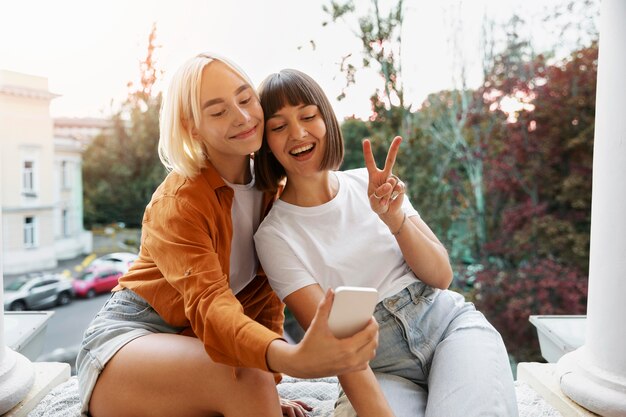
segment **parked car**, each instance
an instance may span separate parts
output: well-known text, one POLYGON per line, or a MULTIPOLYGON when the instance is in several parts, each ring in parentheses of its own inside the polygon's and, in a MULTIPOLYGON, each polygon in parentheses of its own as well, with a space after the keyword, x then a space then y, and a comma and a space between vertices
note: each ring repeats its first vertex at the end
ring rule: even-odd
POLYGON ((93 260, 89 266, 90 267, 100 267, 107 266, 112 267, 119 270, 124 273, 128 271, 133 262, 138 258, 138 255, 133 253, 127 252, 118 252, 114 253, 107 254, 93 260))
POLYGON ((123 272, 110 266, 92 266, 87 268, 73 280, 73 286, 76 296, 81 297, 92 298, 98 294, 102 293, 109 292, 117 285, 119 279, 123 274, 123 272))
POLYGON ((73 286, 71 281, 59 274, 43 274, 41 275, 33 275, 20 277, 7 284, 4 288, 4 306, 5 310, 18 311, 38 309, 56 305, 64 305, 68 304, 73 300, 74 294, 73 286))

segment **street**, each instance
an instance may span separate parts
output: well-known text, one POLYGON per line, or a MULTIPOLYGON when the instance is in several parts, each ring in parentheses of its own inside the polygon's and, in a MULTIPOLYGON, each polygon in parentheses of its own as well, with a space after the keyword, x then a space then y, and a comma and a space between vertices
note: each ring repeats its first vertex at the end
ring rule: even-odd
POLYGON ((71 303, 67 305, 53 308, 54 314, 48 322, 43 350, 38 360, 53 361, 68 361, 72 360, 76 354, 81 341, 83 333, 95 315, 100 309, 109 297, 109 293, 105 293, 90 299, 76 299, 71 303))

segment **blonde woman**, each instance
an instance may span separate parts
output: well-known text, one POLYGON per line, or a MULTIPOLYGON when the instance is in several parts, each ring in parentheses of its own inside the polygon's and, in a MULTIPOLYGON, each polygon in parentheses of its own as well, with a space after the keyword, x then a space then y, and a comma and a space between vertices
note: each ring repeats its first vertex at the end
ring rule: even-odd
POLYGON ((263 112, 252 84, 242 70, 224 57, 202 54, 189 59, 173 77, 161 110, 159 151, 162 161, 171 172, 155 192, 143 215, 140 257, 121 279, 113 294, 85 332, 77 364, 83 415, 96 417, 187 416, 304 416, 308 407, 302 403, 279 400, 275 384, 282 372, 297 377, 318 377, 365 369, 377 346, 377 323, 372 319, 365 330, 348 340, 337 340, 328 330, 327 319, 333 295, 330 291, 320 304, 313 323, 302 341, 296 345, 290 345, 282 339, 283 305, 273 292, 259 267, 252 237, 273 199, 273 195, 256 191, 251 156, 261 145, 264 126, 263 112))

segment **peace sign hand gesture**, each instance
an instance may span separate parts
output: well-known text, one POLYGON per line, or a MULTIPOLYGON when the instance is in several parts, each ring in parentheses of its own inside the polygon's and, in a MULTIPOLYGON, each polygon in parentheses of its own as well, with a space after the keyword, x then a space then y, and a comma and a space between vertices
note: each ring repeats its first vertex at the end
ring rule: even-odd
POLYGON ((368 193, 370 205, 372 209, 388 227, 396 224, 403 215, 401 207, 405 190, 405 185, 399 178, 392 174, 392 171, 402 138, 400 136, 396 136, 391 143, 385 163, 384 169, 380 170, 376 165, 372 151, 371 143, 368 138, 363 141, 363 151, 365 163, 369 176, 368 193))

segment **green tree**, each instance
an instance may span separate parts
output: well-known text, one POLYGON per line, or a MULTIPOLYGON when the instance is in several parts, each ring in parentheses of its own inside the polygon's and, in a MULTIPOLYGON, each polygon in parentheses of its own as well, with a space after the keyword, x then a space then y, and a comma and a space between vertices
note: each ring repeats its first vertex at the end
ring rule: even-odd
POLYGON ((368 125, 368 123, 356 118, 350 118, 343 121, 341 128, 344 141, 345 150, 343 163, 341 167, 342 170, 346 170, 363 167, 364 163, 362 148, 362 139, 371 137, 371 131, 368 125))
MULTIPOLYGON (((361 68, 374 68, 381 77, 382 87, 377 88, 371 98, 372 112, 369 123, 372 140, 376 148, 384 149, 390 138, 400 134, 405 140, 398 157, 398 171, 408 185, 408 194, 426 216, 434 215, 436 219, 429 219, 448 246, 453 246, 452 256, 474 261, 479 258, 487 236, 483 166, 484 129, 490 128, 488 117, 483 117, 480 124, 471 125, 477 112, 483 112, 482 99, 466 87, 464 62, 460 62, 458 68, 460 87, 454 91, 431 95, 415 114, 410 111, 413 103, 406 103, 403 83, 401 54, 404 4, 401 0, 386 5, 387 9, 383 12, 378 0, 371 0, 369 9, 363 13, 357 9, 353 0, 341 3, 331 1, 330 6, 324 8, 334 22, 342 21, 348 24, 349 17, 356 18, 358 25, 355 35, 361 40, 363 63, 361 68), (461 202, 462 210, 458 210, 452 202, 461 202), (454 177, 452 181, 447 180, 450 175, 454 177)), ((348 85, 354 82, 354 73, 360 68, 344 63, 343 67, 348 85)), ((459 53, 463 50, 459 40, 462 35, 455 31, 454 44, 459 53)))
MULTIPOLYGON (((403 0, 398 0, 385 11, 380 6, 379 0, 370 0, 371 9, 360 15, 353 0, 342 2, 332 0, 328 6, 324 5, 323 9, 329 16, 334 23, 341 21, 349 26, 348 20, 356 15, 358 30, 353 33, 361 42, 362 50, 361 54, 362 58, 359 68, 350 62, 351 54, 346 55, 342 61, 342 70, 346 77, 346 88, 355 83, 354 73, 360 68, 373 68, 381 77, 382 86, 377 87, 371 99, 373 115, 373 119, 384 119, 394 133, 408 133, 410 126, 409 110, 410 104, 405 103, 405 96, 402 75, 401 49, 402 43, 402 28, 404 12, 404 5, 403 0)), ((346 94, 344 89, 338 98, 342 99, 346 94)))
POLYGON ((354 1, 331 1, 324 9, 328 14, 332 22, 344 24, 350 28, 361 43, 360 64, 353 63, 354 57, 350 52, 342 60, 341 69, 346 77, 346 86, 338 98, 343 98, 346 94, 347 88, 354 84, 356 71, 366 68, 372 69, 380 75, 381 84, 375 88, 370 98, 372 113, 368 121, 347 120, 342 128, 346 145, 346 161, 343 166, 344 169, 363 166, 361 140, 366 137, 371 138, 375 159, 379 165, 383 166, 390 141, 396 135, 403 135, 404 141, 399 153, 396 169, 407 185, 407 193, 425 215, 441 216, 441 220, 446 217, 441 208, 435 206, 441 199, 445 186, 431 186, 439 179, 430 174, 437 164, 441 156, 434 154, 441 149, 428 142, 423 134, 414 124, 414 117, 410 110, 412 103, 406 102, 402 75, 401 51, 402 47, 402 31, 405 5, 402 0, 391 3, 384 3, 384 11, 379 0, 371 0, 366 10, 358 10, 354 1))
MULTIPOLYGON (((467 88, 465 80, 465 65, 458 27, 453 28, 451 44, 458 64, 453 89, 431 94, 414 113, 403 92, 400 56, 402 33, 402 2, 385 3, 389 12, 382 12, 377 1, 371 0, 369 10, 361 12, 352 1, 332 2, 326 10, 334 22, 344 21, 362 42, 363 65, 355 65, 350 53, 341 61, 348 85, 354 83, 356 72, 365 66, 379 71, 383 84, 371 95, 372 113, 369 121, 356 123, 351 120, 345 130, 350 138, 367 133, 374 143, 382 145, 398 133, 405 139, 398 155, 397 171, 407 183, 410 198, 449 250, 458 277, 476 278, 477 285, 470 294, 501 332, 511 352, 520 359, 536 353, 536 337, 527 322, 529 314, 575 314, 584 311, 586 296, 586 272, 588 264, 590 188, 597 46, 581 47, 581 41, 594 37, 595 26, 585 24, 587 16, 577 14, 580 4, 567 0, 559 2, 551 16, 514 15, 503 26, 484 20, 482 55, 484 82, 475 89, 467 88), (571 22, 553 38, 553 45, 539 45, 544 54, 537 54, 529 22, 543 21, 548 31, 557 29, 563 20, 571 22), (573 44, 580 49, 565 60, 556 60, 573 44)), ((351 138, 350 148, 358 146, 351 138)), ((585 0, 584 5, 598 2, 585 0)))
POLYGON ((165 176, 166 172, 159 159, 157 150, 159 135, 159 112, 162 95, 153 93, 153 87, 160 74, 155 65, 154 55, 157 48, 156 41, 156 29, 154 25, 149 38, 147 55, 140 65, 140 85, 136 88, 129 82, 129 96, 119 110, 112 118, 113 127, 94 139, 83 155, 85 225, 90 226, 115 222, 123 222, 131 226, 140 226, 144 209, 155 189, 165 176))

